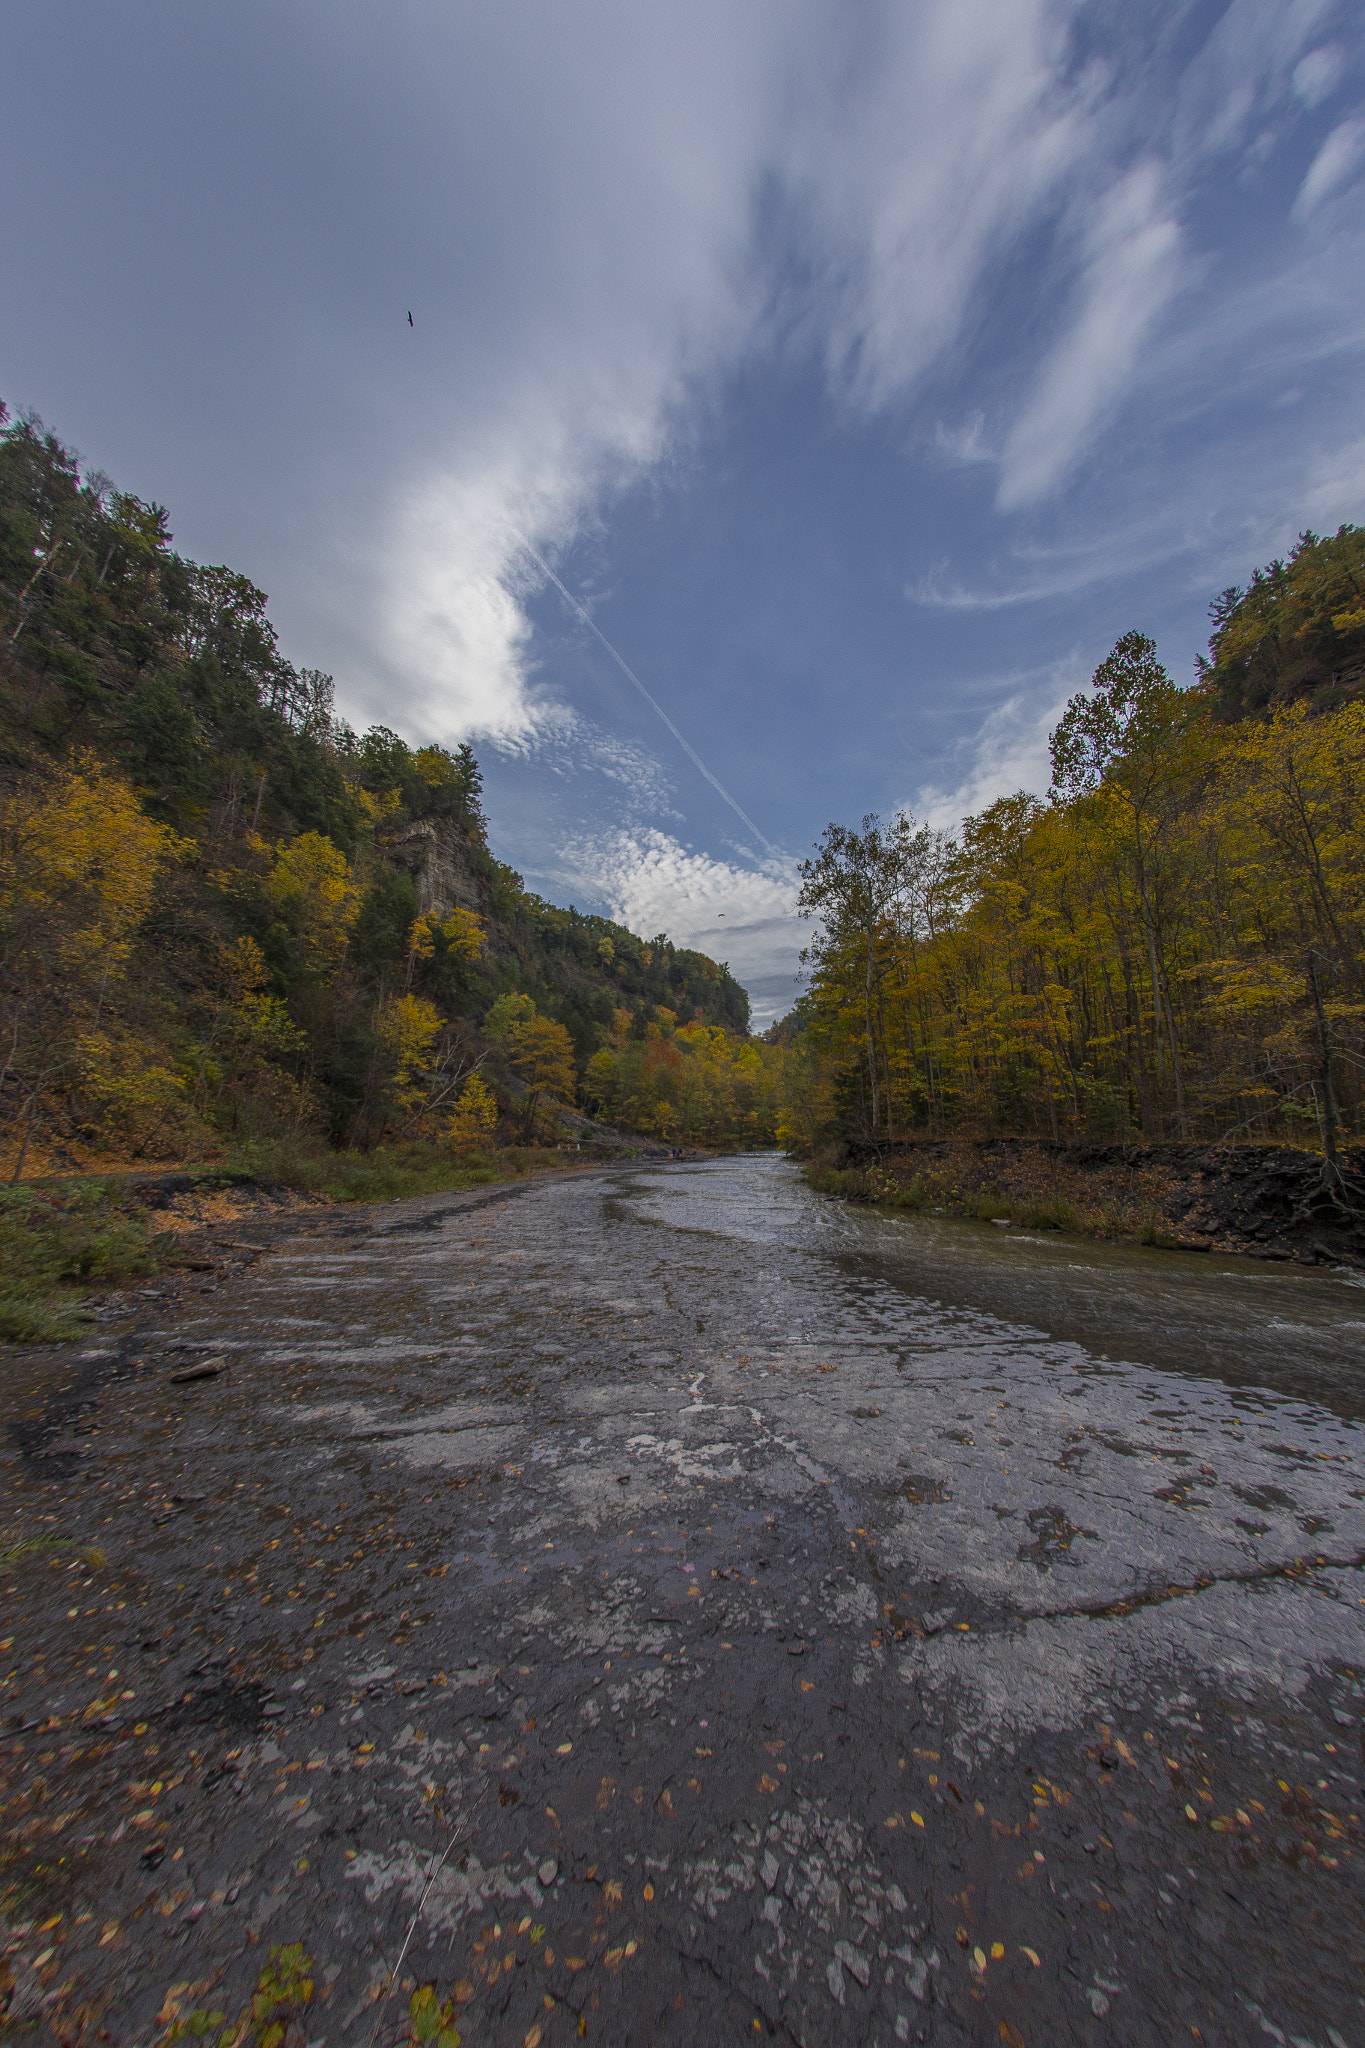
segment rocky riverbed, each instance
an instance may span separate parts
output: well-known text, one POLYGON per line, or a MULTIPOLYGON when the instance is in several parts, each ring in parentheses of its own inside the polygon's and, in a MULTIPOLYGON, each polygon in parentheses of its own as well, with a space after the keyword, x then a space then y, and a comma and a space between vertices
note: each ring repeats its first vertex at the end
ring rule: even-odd
POLYGON ((88 1345, 7 1358, 2 1597, 4 1999, 13 2038, 143 2045, 174 2038, 327 2044, 848 2042, 1356 2043, 1364 2032, 1361 1820, 1365 1651, 1365 1291, 1346 1277, 1107 1247, 1061 1250, 980 1225, 858 1214, 811 1194, 784 1160, 646 1168, 264 1222, 226 1285, 128 1318, 88 1345))

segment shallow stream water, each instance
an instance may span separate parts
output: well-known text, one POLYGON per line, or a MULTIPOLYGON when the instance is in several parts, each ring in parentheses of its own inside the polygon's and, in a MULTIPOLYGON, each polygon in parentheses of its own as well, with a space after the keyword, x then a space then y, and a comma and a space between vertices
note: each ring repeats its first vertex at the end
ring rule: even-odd
POLYGON ((827 1262, 856 1288, 886 1289, 917 1316, 959 1310, 977 1321, 992 1318, 1002 1334, 1068 1340, 1095 1357, 1209 1376, 1236 1388, 1261 1388, 1268 1397, 1313 1401, 1355 1420, 1365 1414, 1365 1272, 1302 1270, 1249 1258, 1166 1251, 912 1212, 887 1212, 811 1194, 797 1168, 783 1157, 760 1155, 637 1177, 631 1195, 634 1212, 670 1228, 807 1253, 827 1262))

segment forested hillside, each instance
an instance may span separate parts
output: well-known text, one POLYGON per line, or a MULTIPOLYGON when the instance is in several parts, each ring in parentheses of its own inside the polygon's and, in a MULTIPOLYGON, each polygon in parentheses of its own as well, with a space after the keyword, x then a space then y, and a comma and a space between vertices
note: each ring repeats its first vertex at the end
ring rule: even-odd
POLYGON ((206 1156, 267 1141, 360 1146, 420 1137, 467 1148, 492 1137, 558 1136, 548 1106, 591 1099, 660 1135, 763 1136, 760 1094, 742 1079, 761 1057, 748 1038, 748 999, 726 968, 659 935, 646 941, 605 919, 546 904, 488 852, 478 764, 469 747, 411 746, 381 726, 359 735, 334 717, 332 678, 284 659, 261 592, 227 567, 198 565, 175 552, 165 509, 116 490, 33 419, 0 411, 0 1168, 8 1178, 103 1161, 206 1156))
POLYGON ((903 817, 830 827, 803 871, 802 908, 814 921, 807 996, 772 1036, 788 1049, 783 1132, 808 1149, 832 1137, 1020 1133, 1049 1137, 1289 1139, 1327 1152, 1365 1131, 1365 531, 1347 526, 1327 541, 1306 534, 1292 557, 1215 601, 1209 658, 1193 688, 1177 688, 1142 634, 1124 636, 1052 733, 1050 797, 1006 796, 948 836, 903 817))

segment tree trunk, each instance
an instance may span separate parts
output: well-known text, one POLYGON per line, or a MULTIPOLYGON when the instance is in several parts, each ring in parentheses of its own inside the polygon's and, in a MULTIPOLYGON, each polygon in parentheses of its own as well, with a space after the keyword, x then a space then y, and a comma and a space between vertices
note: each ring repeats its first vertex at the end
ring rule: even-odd
POLYGON ((867 939, 865 997, 865 1018, 868 1046, 868 1060, 871 1100, 871 1128, 873 1136, 877 1134, 879 1123, 879 1095, 876 1062, 877 1053, 873 1025, 872 997, 873 985, 873 938, 870 926, 867 939))
POLYGON ((1323 1095, 1322 1127, 1324 1155, 1323 1181, 1334 1195, 1340 1197, 1344 1192, 1344 1182, 1338 1158, 1337 1141, 1337 1118, 1331 1064, 1331 1050, 1326 1017, 1321 998, 1315 955, 1309 954, 1309 979, 1318 1023, 1321 1063, 1320 1070, 1323 1095))

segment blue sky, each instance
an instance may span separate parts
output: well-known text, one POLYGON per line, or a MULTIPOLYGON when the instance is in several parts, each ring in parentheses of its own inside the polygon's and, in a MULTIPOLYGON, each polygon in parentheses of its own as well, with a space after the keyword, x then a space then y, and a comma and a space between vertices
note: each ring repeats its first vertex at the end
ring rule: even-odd
POLYGON ((287 653, 335 672, 341 709, 423 740, 471 738, 485 767, 493 846, 538 889, 728 957, 765 1022, 795 995, 794 865, 826 823, 904 804, 945 825, 1007 789, 1045 786, 1048 725, 1123 630, 1151 631, 1174 675, 1189 679, 1211 595, 1314 528, 1365 518, 1365 56, 1358 10, 1329 0, 1078 6, 1051 0, 560 4, 70 4, 12 14, 0 92, 0 395, 36 410, 122 485, 166 502, 182 548, 244 569, 268 591, 287 653), (716 791, 522 545, 549 562, 755 829, 716 791))

